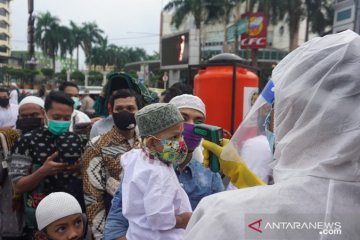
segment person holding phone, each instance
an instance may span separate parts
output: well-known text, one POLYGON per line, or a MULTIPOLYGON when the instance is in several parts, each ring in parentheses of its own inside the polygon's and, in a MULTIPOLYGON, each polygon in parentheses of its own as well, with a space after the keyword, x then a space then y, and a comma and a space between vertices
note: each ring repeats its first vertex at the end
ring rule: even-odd
POLYGON ((16 143, 12 151, 11 160, 12 158, 9 174, 14 185, 15 192, 23 194, 25 199, 25 207, 24 205, 26 225, 29 230, 28 235, 30 240, 36 228, 35 210, 39 202, 50 193, 59 191, 66 192, 74 196, 78 200, 84 212, 85 210, 82 188, 82 181, 79 169, 80 164, 79 160, 67 159, 66 156, 75 156, 80 157, 84 147, 82 139, 77 135, 69 131, 70 121, 74 107, 74 102, 69 96, 62 92, 54 91, 49 94, 46 98, 44 107, 47 125, 39 127, 34 130, 24 134, 16 143))

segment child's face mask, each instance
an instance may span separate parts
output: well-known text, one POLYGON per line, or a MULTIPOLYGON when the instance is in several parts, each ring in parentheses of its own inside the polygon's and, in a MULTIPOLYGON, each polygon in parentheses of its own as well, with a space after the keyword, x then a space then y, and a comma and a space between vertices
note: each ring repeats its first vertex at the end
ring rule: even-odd
MULTIPOLYGON (((148 148, 147 148, 151 155, 155 156, 156 157, 160 160, 166 163, 179 164, 181 164, 186 158, 188 151, 186 144, 184 140, 179 141, 173 140, 161 140, 153 136, 152 137, 154 138, 159 142, 163 150, 160 152, 154 149, 152 150, 148 148)), ((146 147, 146 143, 147 139, 145 139, 145 145, 146 147)))

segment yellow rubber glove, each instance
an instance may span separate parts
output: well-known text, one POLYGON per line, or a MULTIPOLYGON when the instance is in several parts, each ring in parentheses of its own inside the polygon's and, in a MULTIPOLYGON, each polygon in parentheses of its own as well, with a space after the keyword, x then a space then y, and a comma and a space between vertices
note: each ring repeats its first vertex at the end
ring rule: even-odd
POLYGON ((232 158, 231 160, 225 160, 220 157, 223 151, 223 147, 230 141, 228 139, 224 139, 221 144, 223 145, 221 146, 206 140, 202 140, 202 145, 204 149, 203 153, 204 157, 204 166, 208 166, 209 162, 209 151, 217 156, 220 162, 220 168, 224 175, 230 178, 231 183, 237 187, 237 188, 241 188, 250 187, 261 185, 266 185, 258 176, 254 174, 240 158, 235 150, 230 154, 232 158))

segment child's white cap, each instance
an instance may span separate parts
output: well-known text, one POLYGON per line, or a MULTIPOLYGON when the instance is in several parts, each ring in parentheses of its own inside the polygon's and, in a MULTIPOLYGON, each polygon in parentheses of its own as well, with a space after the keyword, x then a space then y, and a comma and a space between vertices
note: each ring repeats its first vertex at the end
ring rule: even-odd
POLYGON ((39 230, 43 230, 47 226, 55 221, 64 217, 79 213, 83 213, 82 212, 80 205, 76 199, 71 195, 67 193, 63 192, 55 192, 50 194, 40 201, 36 209, 36 219, 39 230))

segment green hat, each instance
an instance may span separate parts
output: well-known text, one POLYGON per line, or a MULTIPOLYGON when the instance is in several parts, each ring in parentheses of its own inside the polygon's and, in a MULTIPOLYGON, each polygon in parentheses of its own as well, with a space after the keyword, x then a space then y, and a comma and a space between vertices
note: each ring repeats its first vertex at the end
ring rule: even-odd
POLYGON ((143 108, 138 112, 135 115, 136 122, 139 129, 140 136, 147 136, 156 134, 174 126, 179 123, 184 121, 183 117, 177 108, 173 104, 165 103, 154 103, 143 108))

